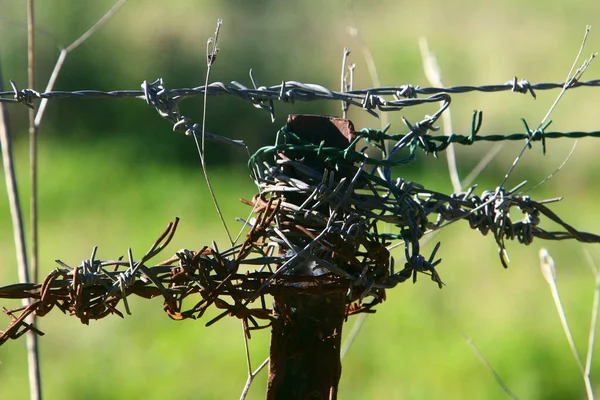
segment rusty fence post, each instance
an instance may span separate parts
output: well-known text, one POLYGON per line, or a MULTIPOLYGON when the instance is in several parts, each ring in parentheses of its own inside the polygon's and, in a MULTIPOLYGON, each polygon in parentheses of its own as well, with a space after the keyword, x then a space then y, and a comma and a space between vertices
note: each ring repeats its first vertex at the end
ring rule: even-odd
MULTIPOLYGON (((336 399, 341 372, 341 364, 340 353, 342 328, 346 314, 346 293, 308 294, 291 294, 284 291, 274 295, 273 312, 275 319, 272 325, 267 400, 292 399, 336 399)), ((288 118, 287 128, 304 141, 330 147, 347 148, 355 137, 353 125, 349 120, 319 116, 301 115, 293 115, 288 118)), ((297 160, 317 171, 324 172, 325 164, 312 153, 304 154, 300 151, 289 151, 285 155, 297 160)), ((286 201, 299 205, 306 199, 292 193, 286 195, 286 201)), ((292 273, 310 275, 314 273, 312 268, 308 265, 303 267, 296 267, 292 273)), ((293 177, 294 171, 285 171, 293 177)))

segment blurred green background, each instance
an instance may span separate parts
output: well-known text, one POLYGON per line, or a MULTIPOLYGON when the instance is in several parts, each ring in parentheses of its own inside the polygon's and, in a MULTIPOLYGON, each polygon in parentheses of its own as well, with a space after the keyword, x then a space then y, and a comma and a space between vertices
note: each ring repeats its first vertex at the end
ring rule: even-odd
MULTIPOLYGON (((587 23, 594 26, 584 56, 600 48, 600 1, 497 1, 366 2, 188 1, 130 0, 111 21, 68 57, 55 89, 138 89, 142 81, 163 77, 167 88, 200 86, 204 83, 206 39, 214 33, 216 18, 223 18, 219 55, 210 81, 239 81, 251 86, 247 71, 252 67, 259 84, 269 86, 288 79, 339 88, 342 48, 352 48, 351 62, 357 63, 355 88, 372 87, 360 42, 371 51, 382 85, 429 85, 423 72, 418 40, 425 36, 438 60, 445 85, 501 84, 517 76, 533 82, 563 82, 579 47, 587 23), (348 26, 358 28, 361 40, 348 34, 348 26)), ((502 269, 494 242, 458 222, 440 232, 441 275, 446 285, 442 291, 426 279, 398 286, 367 321, 344 361, 340 392, 341 399, 502 399, 507 397, 461 336, 470 336, 510 389, 523 399, 574 399, 586 397, 583 382, 565 339, 548 288, 539 270, 538 249, 545 245, 557 262, 559 288, 580 354, 585 355, 595 281, 583 252, 587 251, 600 264, 599 246, 536 241, 530 247, 509 243, 510 269, 502 269)), ((171 132, 171 126, 142 101, 130 99, 69 99, 51 101, 40 131, 40 253, 43 276, 55 267, 55 258, 76 266, 97 244, 100 258, 116 258, 132 247, 139 257, 173 217, 181 217, 180 229, 168 250, 197 249, 214 241, 227 244, 208 194, 192 138, 171 132)), ((131 300, 132 316, 107 318, 85 326, 55 310, 40 321, 43 385, 47 399, 118 399, 131 398, 238 399, 247 376, 240 321, 227 319, 207 329, 202 321, 173 322, 163 313, 160 300, 131 300)), ((551 207, 569 223, 584 231, 600 232, 598 140, 582 139, 562 172, 531 194, 534 199, 564 196, 564 201, 551 207)), ((340 103, 276 104, 277 120, 272 125, 268 114, 230 95, 208 98, 207 131, 246 141, 252 151, 271 142, 288 113, 340 114, 340 103)), ((485 111, 481 134, 523 132, 520 117, 537 126, 559 92, 538 92, 537 100, 516 93, 456 95, 451 105, 455 133, 468 133, 474 108, 485 111)), ((113 1, 36 1, 39 91, 44 88, 61 46, 67 46, 103 15, 113 1)), ((250 198, 255 191, 246 166, 247 153, 229 146, 208 146, 208 164, 217 195, 230 226, 250 211, 237 198, 250 198)), ((0 58, 5 88, 9 79, 26 88, 26 2, 0 0, 0 58)), ((567 93, 552 116, 551 130, 600 130, 599 90, 582 88, 567 93)), ((0 347, 0 400, 28 398, 25 343, 23 338, 0 347)), ((543 158, 539 142, 524 157, 507 184, 509 188, 527 178, 534 185, 557 168, 570 151, 573 140, 548 141, 548 154, 543 158)), ((418 161, 396 172, 435 190, 451 191, 444 154, 438 160, 420 153, 418 161)), ((5 186, 0 184, 0 286, 18 281, 5 186)), ((28 214, 27 108, 9 106, 22 199, 28 214)), ((477 180, 480 190, 496 188, 523 144, 508 144, 477 180)), ((458 149, 459 171, 464 178, 491 145, 458 149)), ((416 122, 436 108, 425 106, 388 115, 393 132, 406 132, 400 116, 416 122)), ((256 332, 250 343, 254 367, 268 355, 268 331, 256 332)), ((381 127, 381 122, 356 108, 348 114, 357 127, 381 127)), ((201 122, 201 98, 183 102, 181 112, 201 122)), ((248 399, 263 399, 267 374, 260 374, 251 389, 248 399)), ((592 382, 600 393, 600 361, 592 367, 592 382)), ((583 78, 599 78, 600 68, 594 63, 583 78)), ((2 301, 2 307, 16 307, 19 302, 2 301)), ((356 318, 352 318, 345 328, 347 334, 356 318)))

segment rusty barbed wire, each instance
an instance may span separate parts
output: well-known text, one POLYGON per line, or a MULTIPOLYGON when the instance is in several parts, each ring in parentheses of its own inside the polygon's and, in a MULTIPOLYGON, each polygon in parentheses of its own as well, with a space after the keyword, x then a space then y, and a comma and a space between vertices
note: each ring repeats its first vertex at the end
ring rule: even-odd
POLYGON ((553 213, 546 205, 559 199, 537 201, 517 193, 524 183, 510 190, 500 187, 475 195, 475 185, 463 193, 447 195, 399 178, 392 178, 390 156, 420 140, 418 135, 407 141, 403 135, 380 161, 366 156, 371 149, 385 150, 385 146, 369 137, 369 130, 355 132, 351 122, 334 118, 310 116, 345 126, 347 145, 337 147, 323 142, 318 146, 295 131, 305 116, 292 116, 278 134, 275 145, 262 148, 249 161, 260 191, 253 199, 242 201, 254 209, 254 217, 248 221, 240 220, 250 228, 244 242, 221 251, 215 245, 195 251, 182 249, 166 260, 152 265, 146 265, 162 251, 173 238, 178 220, 171 223, 143 257, 135 261, 130 249, 127 260, 96 260, 96 248, 90 257, 74 268, 59 260, 60 267, 51 272, 41 284, 23 283, 0 287, 0 298, 32 298, 30 306, 3 310, 11 319, 9 327, 0 333, 0 344, 19 337, 28 330, 43 334, 25 321, 29 314, 45 315, 54 307, 78 318, 84 323, 114 314, 125 316, 117 307, 122 300, 126 313, 130 313, 126 297, 134 295, 146 298, 163 297, 163 310, 174 320, 201 318, 211 306, 223 311, 206 324, 211 325, 227 315, 244 319, 247 336, 252 330, 269 327, 273 317, 264 296, 278 294, 346 294, 346 315, 374 311, 374 307, 385 300, 387 290, 411 279, 415 282, 419 274, 426 275, 441 288, 444 284, 437 270, 442 259, 436 259, 441 243, 436 244, 429 255, 422 255, 419 239, 453 222, 464 220, 474 229, 485 235, 491 232, 498 247, 501 263, 507 267, 505 240, 515 240, 528 245, 536 238, 551 240, 575 239, 581 242, 600 243, 600 236, 578 231, 553 213), (405 259, 402 267, 397 270, 390 250, 394 242, 405 245, 405 259), (543 217, 560 226, 561 230, 547 231, 539 226, 543 217), (194 294, 200 297, 191 307, 184 308, 183 303, 194 294), (362 139, 367 145, 358 151, 354 146, 362 139), (523 215, 521 220, 513 220, 516 209, 523 215), (383 232, 383 227, 392 227, 391 231, 383 232))
MULTIPOLYGON (((382 130, 366 129, 355 131, 351 121, 331 117, 291 116, 285 126, 278 131, 276 144, 259 149, 249 159, 249 166, 260 192, 253 198, 242 202, 253 207, 254 217, 248 221, 241 220, 249 229, 245 241, 221 252, 215 245, 195 251, 183 249, 165 261, 148 265, 171 241, 177 226, 177 220, 171 223, 143 257, 135 261, 130 249, 126 260, 97 260, 95 247, 90 258, 74 268, 58 260, 59 267, 50 273, 41 284, 23 283, 0 287, 0 298, 32 298, 30 306, 4 310, 11 320, 8 330, 0 331, 0 345, 9 339, 16 339, 29 330, 43 334, 25 321, 30 314, 45 315, 54 307, 78 318, 84 323, 113 314, 125 316, 118 308, 120 301, 129 315, 128 296, 163 297, 163 309, 171 319, 200 319, 211 306, 223 311, 206 324, 210 325, 227 315, 242 319, 248 336, 251 330, 269 327, 273 317, 264 296, 284 293, 321 294, 346 293, 346 315, 374 311, 373 307, 385 300, 386 291, 411 278, 414 283, 420 273, 426 275, 441 288, 444 284, 437 270, 441 260, 436 258, 441 245, 437 243, 429 255, 422 254, 420 238, 457 221, 464 220, 484 235, 492 232, 503 267, 507 266, 506 239, 529 245, 535 238, 550 240, 574 239, 583 242, 600 242, 600 236, 578 231, 558 217, 545 205, 558 199, 535 201, 518 193, 524 183, 510 190, 500 186, 476 196, 474 186, 464 192, 447 195, 392 176, 392 170, 413 160, 417 149, 435 155, 453 143, 471 145, 478 141, 525 140, 527 145, 540 140, 545 153, 546 139, 561 137, 600 137, 600 132, 546 132, 550 122, 532 131, 523 119, 525 133, 478 136, 482 123, 482 111, 474 111, 470 135, 431 136, 439 128, 434 125, 451 104, 451 94, 476 91, 485 92, 511 91, 536 96, 536 91, 565 88, 565 83, 531 83, 516 78, 502 85, 467 86, 421 88, 408 85, 336 92, 319 85, 289 81, 272 87, 258 86, 251 70, 252 89, 234 81, 229 85, 219 82, 194 88, 166 89, 162 80, 142 83, 142 90, 123 90, 108 92, 89 90, 39 93, 30 89, 19 90, 11 80, 13 92, 0 92, 0 102, 17 102, 33 108, 35 99, 118 97, 143 99, 173 125, 173 130, 199 136, 202 129, 179 111, 179 102, 189 97, 203 95, 234 95, 275 116, 274 102, 333 100, 361 108, 373 115, 428 103, 439 103, 439 110, 414 124, 403 118, 409 133, 389 134, 389 126, 382 130), (390 249, 404 244, 404 264, 397 270, 390 249), (560 226, 561 230, 549 231, 539 226, 543 217, 560 226), (199 295, 199 300, 190 308, 182 304, 192 295, 199 295), (337 127, 322 138, 317 131, 331 125, 337 127), (516 209, 523 215, 522 221, 511 218, 516 209)), ((223 143, 245 146, 243 141, 204 132, 205 138, 223 143)), ((583 82, 572 79, 566 83, 568 89, 600 86, 600 79, 583 82)))

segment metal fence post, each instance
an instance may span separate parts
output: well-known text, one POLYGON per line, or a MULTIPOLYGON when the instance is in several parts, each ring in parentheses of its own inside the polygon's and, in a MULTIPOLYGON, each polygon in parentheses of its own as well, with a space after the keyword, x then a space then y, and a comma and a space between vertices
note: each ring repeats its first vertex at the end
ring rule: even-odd
MULTIPOLYGON (((341 372, 340 352, 342 328, 346 313, 346 293, 320 294, 292 294, 283 292, 274 295, 273 312, 275 318, 272 326, 267 399, 336 399, 341 372)), ((356 136, 351 122, 344 119, 304 115, 294 115, 289 117, 287 127, 301 139, 312 143, 330 147, 347 148, 356 136)), ((322 172, 325 167, 324 163, 313 155, 290 151, 285 155, 296 159, 314 169, 322 172)), ((309 260, 303 265, 296 265, 290 274, 315 274, 309 260)), ((304 199, 300 195, 288 194, 285 200, 300 205, 304 199)), ((292 175, 294 171, 287 171, 292 175)))

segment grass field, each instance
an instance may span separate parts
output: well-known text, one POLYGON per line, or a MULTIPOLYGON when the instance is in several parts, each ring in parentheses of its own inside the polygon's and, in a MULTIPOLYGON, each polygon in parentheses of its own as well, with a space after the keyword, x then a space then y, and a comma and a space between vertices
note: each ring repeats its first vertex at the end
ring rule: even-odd
MULTIPOLYGON (((514 393, 522 399, 585 399, 584 385, 561 328, 549 290, 539 268, 538 248, 547 247, 557 263, 559 288, 580 355, 585 356, 595 283, 584 250, 600 265, 598 245, 536 241, 529 247, 510 243, 511 268, 502 269, 493 239, 470 230, 465 222, 445 228, 435 239, 442 241, 440 274, 446 285, 442 290, 424 278, 415 285, 406 283, 388 292, 388 299, 366 322, 343 363, 340 399, 503 399, 507 397, 463 338, 468 335, 514 393)), ((184 248, 197 250, 213 241, 224 243, 226 238, 216 216, 198 164, 175 162, 175 156, 167 147, 144 158, 144 147, 155 135, 174 135, 167 124, 150 112, 144 117, 157 127, 151 132, 144 131, 133 142, 112 132, 106 140, 78 140, 75 132, 64 141, 61 130, 71 129, 57 102, 40 144, 40 255, 43 275, 54 269, 55 258, 76 266, 97 244, 100 258, 115 258, 132 247, 135 255, 143 254, 170 219, 181 217, 180 228, 167 253, 184 248)), ((264 63, 258 74, 267 86, 283 79, 313 81, 336 88, 343 46, 352 47, 360 87, 371 86, 359 45, 345 33, 338 3, 286 6, 273 2, 253 10, 256 21, 248 21, 244 7, 208 1, 205 11, 194 9, 191 1, 173 4, 169 16, 164 16, 163 2, 149 1, 142 6, 132 2, 80 52, 118 76, 111 84, 132 89, 169 66, 167 76, 200 84, 203 54, 196 54, 197 76, 177 63, 190 46, 203 47, 217 17, 224 18, 223 67, 216 66, 215 80, 246 79, 248 69, 267 56, 280 61, 264 63), (156 20, 163 18, 158 34, 140 20, 156 20), (241 63, 230 54, 238 52, 247 57, 241 63), (137 35, 122 37, 127 29, 134 29, 137 35)), ((247 378, 241 324, 228 318, 207 329, 202 321, 172 322, 163 312, 160 300, 131 300, 132 315, 122 320, 114 316, 85 326, 55 310, 40 321, 43 384, 47 399, 133 399, 237 399, 247 378)), ((372 6, 355 4, 355 19, 376 60, 383 85, 426 84, 420 63, 418 37, 426 36, 439 61, 446 85, 502 83, 517 75, 533 81, 562 81, 574 59, 586 23, 595 24, 600 7, 596 2, 464 2, 399 5, 391 1, 372 6)), ((563 171, 531 195, 536 199, 564 196, 552 209, 580 230, 599 233, 598 139, 583 139, 563 171)), ((467 132, 473 108, 484 109, 486 118, 481 134, 523 131, 519 118, 540 121, 558 92, 538 93, 538 100, 512 93, 454 96, 452 108, 456 132, 467 132)), ((255 194, 243 158, 238 163, 209 168, 218 198, 231 225, 250 211, 237 200, 255 194)), ((553 116, 552 130, 599 130, 598 89, 580 89, 567 93, 553 116)), ((28 398, 24 339, 6 343, 0 350, 0 400, 28 398)), ((542 157, 539 145, 527 153, 508 186, 529 178, 535 184, 552 172, 570 152, 572 140, 548 141, 548 156, 542 157)), ((0 186, 0 285, 17 282, 15 259, 5 187, 0 186)), ((443 155, 439 160, 420 154, 418 162, 397 173, 437 190, 451 190, 443 155)), ((521 143, 506 146, 477 182, 480 190, 496 188, 520 148, 521 143)), ((264 128, 268 115, 230 119, 209 129, 251 136, 264 128)), ((51 21, 58 15, 40 4, 40 23, 68 42, 72 30, 90 25, 96 14, 88 13, 69 28, 51 21)), ((12 31, 0 43, 9 58, 4 80, 23 74, 23 61, 7 43, 23 36, 12 31)), ((268 354, 268 332, 256 333, 251 341, 252 362, 256 367, 268 354)), ((15 148, 24 204, 27 197, 26 142, 20 139, 15 148)), ((458 150, 460 172, 465 177, 487 146, 458 150)), ((266 131, 272 136, 285 119, 285 113, 304 109, 302 105, 278 108, 278 120, 266 131)), ((358 127, 379 127, 380 122, 353 110, 350 115, 358 127)), ((262 374, 252 387, 248 399, 263 399, 267 376, 262 374)), ((15 20, 23 13, 14 4, 0 0, 0 7, 15 20)), ((600 48, 599 34, 593 30, 585 55, 600 48)), ((25 133, 22 113, 13 112, 17 136, 25 133)), ((600 361, 593 362, 592 382, 600 389, 600 361)), ((405 130, 399 114, 390 116, 394 133, 405 130)), ((428 109, 402 112, 412 121, 419 120, 428 109)), ((99 119, 123 118, 120 108, 99 119)), ((599 69, 593 64, 585 78, 597 78, 599 69)), ((339 113, 339 104, 331 105, 322 112, 339 113)), ((50 65, 54 57, 47 53, 40 63, 50 65)), ((0 306, 15 307, 17 302, 2 301, 0 306)), ((67 75, 62 85, 73 89, 67 75)), ((93 125, 81 128, 95 134, 93 125)), ((433 247, 434 240, 423 251, 424 255, 433 247)), ((73 2, 57 2, 68 8, 73 2)), ((394 256, 402 260, 401 248, 394 256)))

